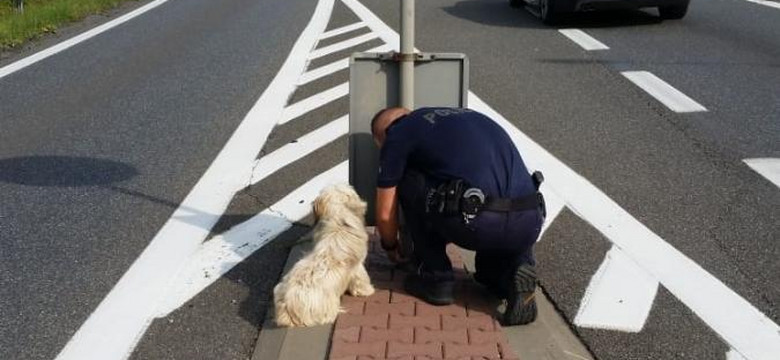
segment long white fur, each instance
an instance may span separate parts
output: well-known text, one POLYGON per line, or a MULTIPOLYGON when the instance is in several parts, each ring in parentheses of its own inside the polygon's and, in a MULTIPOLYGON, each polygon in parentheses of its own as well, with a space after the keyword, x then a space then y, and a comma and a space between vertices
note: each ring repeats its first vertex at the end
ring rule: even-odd
POLYGON ((274 289, 274 295, 276 322, 279 326, 311 326, 332 323, 342 310, 340 306, 340 296, 348 291, 352 296, 369 296, 375 292, 363 263, 367 255, 368 241, 364 220, 366 206, 351 186, 344 184, 325 187, 313 203, 314 213, 317 222, 313 231, 314 249, 295 264, 274 289))

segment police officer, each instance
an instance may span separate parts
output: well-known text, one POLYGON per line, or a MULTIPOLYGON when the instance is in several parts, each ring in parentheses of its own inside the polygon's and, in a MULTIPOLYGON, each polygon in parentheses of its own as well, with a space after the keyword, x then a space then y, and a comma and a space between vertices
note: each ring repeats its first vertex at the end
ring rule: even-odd
POLYGON ((404 285, 409 293, 435 305, 445 305, 453 302, 454 275, 445 248, 449 242, 476 252, 474 278, 497 295, 507 300, 507 308, 501 321, 506 325, 526 324, 535 320, 537 312, 534 294, 536 279, 532 247, 539 235, 544 218, 543 201, 537 190, 541 179, 539 174, 530 175, 518 151, 505 131, 487 116, 469 109, 455 108, 424 108, 413 111, 403 108, 389 108, 378 112, 371 122, 373 137, 380 149, 376 212, 377 230, 383 247, 392 261, 402 262, 399 232, 399 213, 403 214, 405 231, 412 239, 416 271, 406 278, 404 285))

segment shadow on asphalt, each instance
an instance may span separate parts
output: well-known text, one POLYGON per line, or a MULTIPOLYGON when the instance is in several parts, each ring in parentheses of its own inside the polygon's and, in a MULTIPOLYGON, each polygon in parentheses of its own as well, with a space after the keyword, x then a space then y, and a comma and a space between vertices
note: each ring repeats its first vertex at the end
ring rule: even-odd
POLYGON ((634 26, 654 25, 662 22, 653 9, 639 10, 624 10, 584 12, 569 14, 563 18, 557 26, 548 26, 542 23, 540 19, 531 13, 527 9, 510 7, 508 0, 466 0, 457 2, 453 5, 441 8, 447 13, 455 17, 490 26, 529 28, 543 29, 548 28, 552 29, 573 27, 584 28, 630 27, 634 26))
POLYGON ((266 316, 274 316, 266 311, 273 310, 273 289, 283 274, 284 266, 291 248, 303 239, 307 233, 311 231, 311 227, 296 222, 291 228, 281 233, 265 246, 252 254, 223 275, 224 278, 246 287, 249 292, 246 297, 242 299, 238 307, 238 315, 247 322, 259 330, 265 321, 266 316))
MULTIPOLYGON (((29 156, 0 159, 0 182, 10 183, 29 186, 50 187, 96 187, 139 198, 175 209, 181 205, 170 200, 160 198, 113 184, 131 179, 139 175, 137 169, 130 165, 113 160, 97 158, 64 156, 50 156, 29 156)), ((254 216, 254 214, 222 214, 218 226, 208 229, 216 233, 221 232, 254 216)), ((183 209, 191 213, 181 220, 194 225, 203 223, 202 218, 212 216, 199 210, 187 207, 183 209)))
POLYGON ((132 166, 112 160, 95 158, 63 156, 27 156, 3 159, 0 160, 0 182, 5 182, 30 186, 55 187, 101 186, 130 179, 138 175, 138 171, 132 166))

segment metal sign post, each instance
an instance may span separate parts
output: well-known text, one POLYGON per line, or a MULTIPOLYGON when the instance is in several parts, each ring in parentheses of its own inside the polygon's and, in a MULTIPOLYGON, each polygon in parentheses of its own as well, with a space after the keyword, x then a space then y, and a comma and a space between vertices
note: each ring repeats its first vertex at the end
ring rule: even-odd
POLYGON ((379 152, 373 140, 370 127, 370 121, 377 112, 387 107, 402 106, 412 109, 431 106, 460 107, 467 107, 468 77, 468 60, 464 54, 448 53, 414 53, 413 30, 413 0, 402 0, 402 15, 401 53, 355 53, 350 57, 350 85, 349 97, 350 101, 349 124, 349 176, 350 182, 362 198, 368 202, 367 225, 375 225, 374 212, 379 152))
POLYGON ((401 23, 400 46, 400 78, 400 106, 409 109, 414 109, 414 63, 415 59, 414 36, 414 0, 402 0, 401 5, 401 23))

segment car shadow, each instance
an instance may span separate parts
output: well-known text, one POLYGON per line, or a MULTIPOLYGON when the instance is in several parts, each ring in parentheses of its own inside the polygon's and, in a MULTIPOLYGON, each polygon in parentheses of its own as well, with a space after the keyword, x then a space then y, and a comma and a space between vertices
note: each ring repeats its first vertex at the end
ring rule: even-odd
POLYGON ((645 26, 658 24, 662 22, 653 9, 637 10, 622 10, 582 12, 567 14, 561 19, 560 23, 554 26, 547 26, 535 15, 525 8, 511 8, 507 0, 466 0, 458 2, 451 6, 442 7, 442 10, 451 16, 489 26, 529 28, 541 29, 550 28, 599 28, 645 26))
POLYGON ((454 17, 489 26, 504 27, 539 28, 549 28, 541 22, 541 20, 526 10, 518 8, 511 8, 507 0, 467 0, 463 1, 459 1, 450 6, 446 6, 441 8, 444 12, 454 17))

